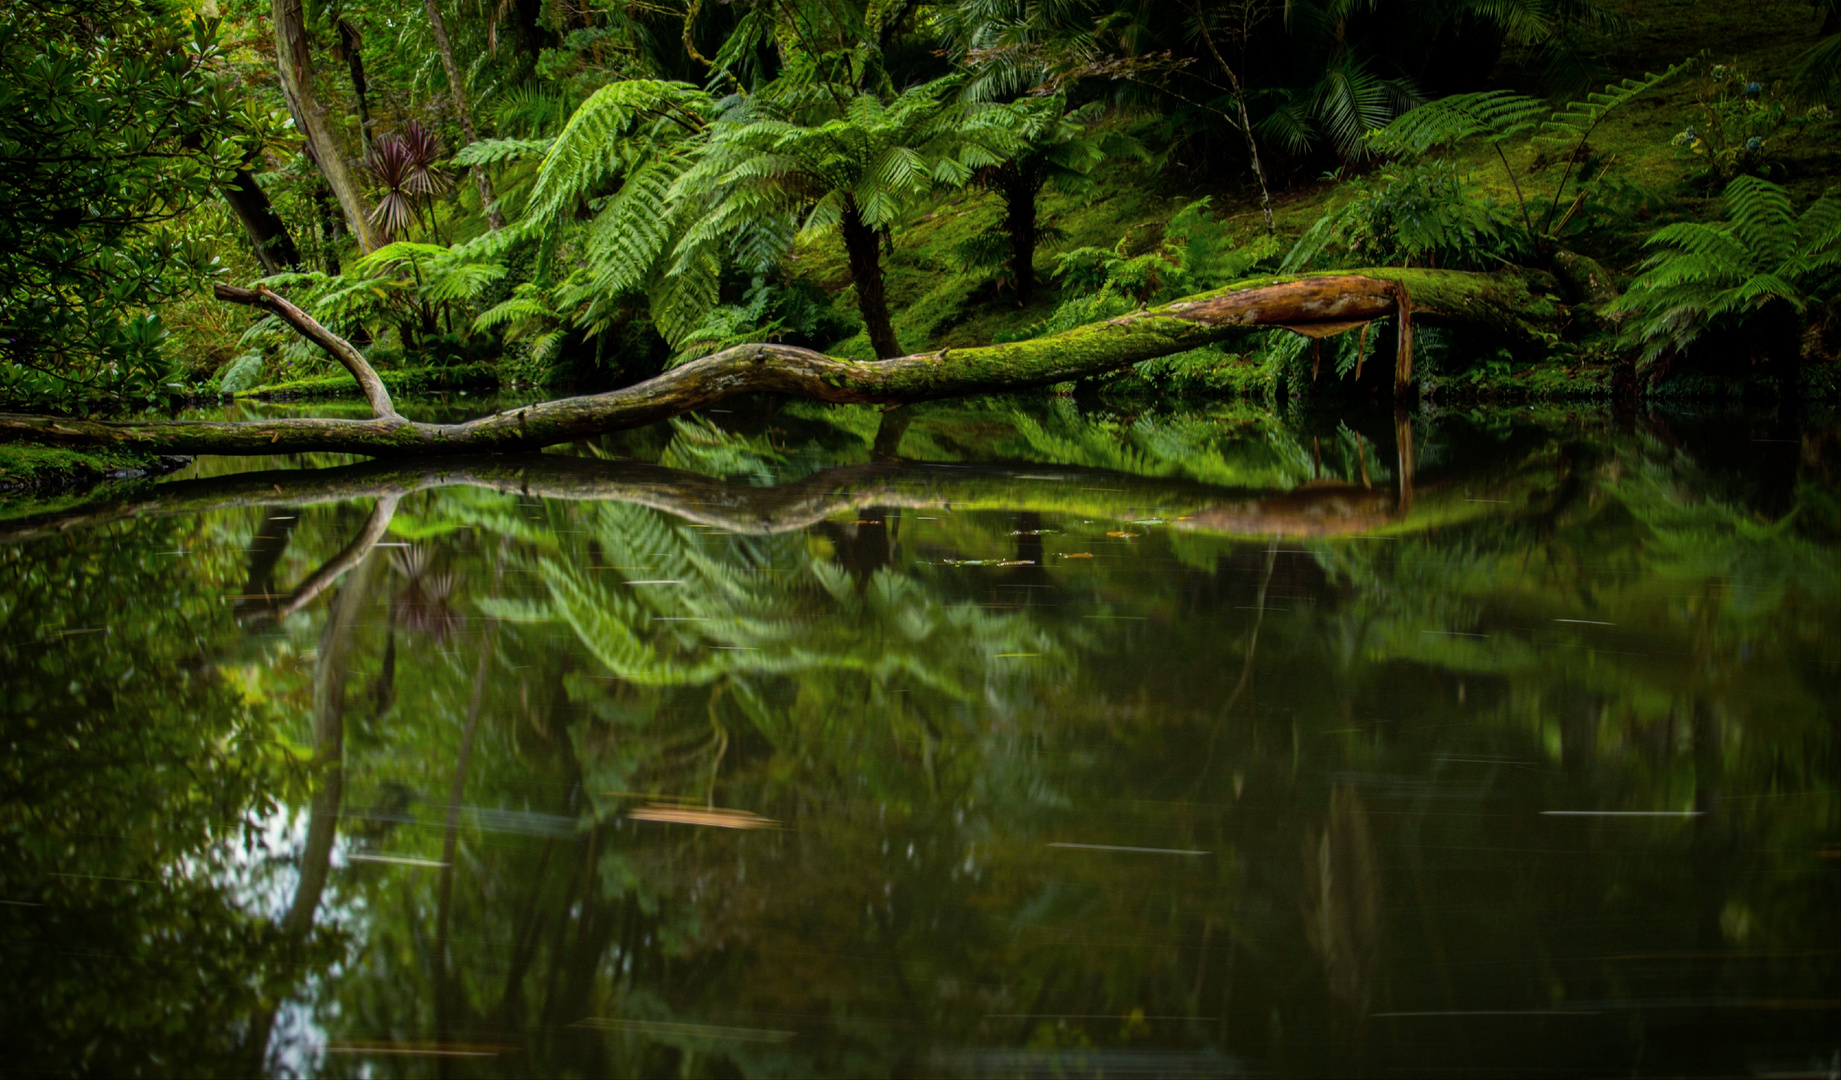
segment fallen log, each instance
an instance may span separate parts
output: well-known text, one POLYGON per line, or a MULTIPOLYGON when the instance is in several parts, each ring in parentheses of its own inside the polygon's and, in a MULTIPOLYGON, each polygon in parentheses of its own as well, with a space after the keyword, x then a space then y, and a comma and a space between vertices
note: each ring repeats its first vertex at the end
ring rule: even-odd
POLYGON ((1413 322, 1469 326, 1510 338, 1543 339, 1556 335, 1567 315, 1544 274, 1510 269, 1490 275, 1440 270, 1380 268, 1342 272, 1257 279, 1053 335, 1018 342, 943 350, 872 362, 842 360, 787 345, 753 344, 727 349, 624 389, 524 406, 458 424, 421 424, 398 417, 381 382, 358 351, 272 292, 218 286, 219 299, 269 309, 334 354, 363 385, 375 415, 369 420, 294 418, 252 421, 110 422, 0 413, 0 439, 79 447, 110 447, 162 453, 248 455, 325 451, 388 457, 531 450, 657 422, 741 393, 772 392, 832 403, 896 404, 1035 387, 1084 378, 1219 341, 1246 327, 1282 327, 1314 338, 1335 334, 1387 317, 1398 317, 1397 395, 1411 392, 1413 322))

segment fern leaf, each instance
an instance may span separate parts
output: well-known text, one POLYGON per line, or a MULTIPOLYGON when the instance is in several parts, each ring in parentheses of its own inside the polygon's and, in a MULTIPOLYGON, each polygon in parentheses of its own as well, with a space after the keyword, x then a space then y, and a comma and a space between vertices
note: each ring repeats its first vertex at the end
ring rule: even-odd
POLYGON ((554 139, 487 139, 472 143, 461 149, 453 158, 454 164, 462 166, 489 165, 544 156, 554 143, 554 139))
POLYGON ((1676 64, 1658 73, 1648 73, 1640 79, 1628 78, 1607 85, 1604 90, 1588 94, 1584 99, 1567 104, 1543 121, 1533 142, 1562 145, 1569 149, 1588 138, 1597 125, 1611 112, 1639 96, 1668 82, 1700 61, 1695 57, 1676 64))
POLYGON ((1417 155, 1473 137, 1496 141, 1532 131, 1548 113, 1547 107, 1537 99, 1504 89, 1448 96, 1428 102, 1396 118, 1385 127, 1368 135, 1369 144, 1384 153, 1417 155))

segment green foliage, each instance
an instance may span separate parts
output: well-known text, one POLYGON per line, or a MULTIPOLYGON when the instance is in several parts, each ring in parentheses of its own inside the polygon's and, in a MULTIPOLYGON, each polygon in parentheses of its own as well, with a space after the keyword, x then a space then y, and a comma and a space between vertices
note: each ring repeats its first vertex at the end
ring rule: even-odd
POLYGON ((1542 123, 1533 141, 1549 150, 1572 154, 1590 138, 1607 116, 1641 96, 1664 85, 1689 70, 1698 62, 1698 58, 1689 58, 1659 72, 1647 73, 1642 78, 1625 78, 1606 85, 1603 90, 1595 91, 1556 110, 1542 123))
POLYGON ((1347 53, 1323 71, 1313 85, 1302 89, 1275 90, 1276 105, 1260 126, 1260 133, 1295 153, 1304 153, 1320 143, 1327 143, 1344 159, 1360 159, 1368 156, 1368 136, 1383 129, 1390 121, 1412 107, 1417 98, 1408 80, 1380 75, 1367 60, 1347 53))
POLYGON ((1739 326, 1771 304, 1784 304, 1800 312, 1810 301, 1834 296, 1841 266, 1841 200, 1825 195, 1796 216, 1789 193, 1775 184, 1757 177, 1739 176, 1725 188, 1726 220, 1718 223, 1680 222, 1660 228, 1645 245, 1656 251, 1610 313, 1626 321, 1621 332, 1624 343, 1641 350, 1641 363, 1648 366, 1667 356, 1680 353, 1713 328, 1739 326))
POLYGON ((1129 231, 1113 249, 1087 247, 1071 250, 1058 257, 1055 274, 1071 295, 1070 302, 1088 302, 1084 299, 1103 292, 1126 298, 1142 306, 1216 288, 1247 276, 1255 267, 1277 254, 1277 241, 1263 236, 1245 244, 1237 244, 1228 226, 1212 216, 1212 199, 1205 197, 1189 203, 1162 225, 1162 234, 1152 249, 1133 255, 1135 238, 1129 231))
POLYGON ((1841 101, 1841 34, 1830 34, 1798 57, 1792 75, 1792 91, 1804 99, 1831 106, 1841 101))
MULTIPOLYGON (((1554 110, 1527 95, 1501 90, 1453 95, 1423 104, 1369 135, 1368 142, 1382 152, 1416 159, 1436 150, 1446 150, 1469 138, 1492 146, 1515 191, 1525 232, 1544 235, 1565 227, 1572 214, 1554 221, 1568 181, 1588 151, 1591 136, 1611 113, 1680 75, 1697 61, 1691 59, 1639 79, 1626 77, 1554 110), (1540 153, 1562 156, 1567 163, 1550 205, 1536 228, 1522 183, 1501 148, 1504 141, 1525 136, 1540 153)), ((1440 233, 1465 248, 1464 235, 1485 227, 1482 218, 1451 205, 1434 212, 1442 220, 1423 234, 1435 246, 1440 233)), ((1450 204, 1455 192, 1437 193, 1437 181, 1415 193, 1401 192, 1408 203, 1450 204)), ((1581 177, 1578 198, 1582 203, 1604 176, 1604 169, 1592 178, 1581 177)), ((1507 253, 1485 241, 1473 253, 1481 258, 1502 257, 1507 253)), ((1408 205, 1405 231, 1421 232, 1408 205)))
POLYGON ((1530 239, 1494 200, 1474 190, 1456 164, 1443 160, 1391 165, 1349 184, 1354 196, 1319 219, 1288 253, 1281 268, 1286 273, 1309 269, 1325 252, 1336 248, 1347 265, 1420 265, 1449 269, 1487 269, 1527 254, 1530 239))
POLYGON ((766 341, 785 342, 811 348, 847 337, 856 331, 856 324, 836 310, 829 297, 807 281, 783 286, 757 274, 739 303, 713 306, 700 325, 686 334, 670 362, 672 366, 740 344, 766 341))
POLYGON ((220 393, 233 395, 260 385, 263 378, 264 358, 260 350, 250 350, 241 354, 226 367, 219 379, 217 388, 220 393))
POLYGON ((1678 152, 1704 162, 1709 175, 1723 181, 1739 175, 1780 176, 1784 171, 1783 157, 1793 150, 1798 138, 1810 123, 1826 115, 1826 107, 1817 105, 1804 112, 1795 111, 1774 90, 1732 64, 1713 64, 1706 70, 1697 87, 1697 108, 1695 119, 1670 141, 1678 152))
POLYGON ((194 290, 214 272, 217 260, 206 244, 184 234, 184 217, 209 198, 244 159, 237 96, 221 71, 215 20, 186 23, 160 5, 129 0, 60 2, 10 6, 0 33, 0 199, 8 207, 0 231, 0 397, 76 408, 161 396, 172 376, 162 349, 166 331, 153 308, 194 290))
POLYGON ((1369 144, 1383 153, 1417 156, 1475 137, 1491 144, 1536 131, 1554 112, 1542 101, 1510 90, 1491 90, 1443 97, 1426 103, 1403 114, 1368 137, 1369 144))

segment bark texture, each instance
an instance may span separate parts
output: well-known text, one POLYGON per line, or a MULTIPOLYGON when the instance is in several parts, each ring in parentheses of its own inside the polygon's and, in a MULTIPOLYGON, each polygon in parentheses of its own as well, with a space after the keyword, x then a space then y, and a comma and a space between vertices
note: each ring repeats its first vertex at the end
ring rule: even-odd
POLYGON ((306 143, 307 153, 331 187, 353 236, 357 238, 363 251, 368 252, 378 247, 377 237, 368 220, 361 191, 353 168, 337 137, 318 96, 302 0, 272 0, 272 12, 280 82, 291 114, 306 143))
MULTIPOLYGON (((521 407, 458 424, 416 424, 396 416, 382 385, 355 349, 319 338, 364 384, 378 419, 283 419, 243 422, 111 422, 0 414, 0 438, 72 446, 110 446, 166 453, 266 454, 317 451, 357 453, 379 457, 530 450, 651 423, 743 393, 773 392, 824 402, 893 404, 1021 389, 1078 379, 1216 342, 1245 327, 1279 326, 1318 338, 1401 313, 1402 358, 1395 374, 1403 391, 1411 388, 1411 324, 1416 318, 1472 326, 1510 337, 1551 338, 1563 324, 1567 312, 1549 296, 1541 275, 1511 272, 1489 275, 1434 270, 1392 268, 1258 279, 1073 330, 1027 341, 931 352, 866 363, 836 359, 788 345, 756 344, 727 349, 628 388, 521 407)), ((282 315, 311 336, 311 319, 270 292, 233 291, 282 315)))

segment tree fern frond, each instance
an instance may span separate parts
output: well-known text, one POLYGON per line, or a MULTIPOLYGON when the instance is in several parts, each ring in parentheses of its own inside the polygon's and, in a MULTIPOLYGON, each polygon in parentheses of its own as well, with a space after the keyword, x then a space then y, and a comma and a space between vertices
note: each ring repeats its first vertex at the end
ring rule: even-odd
POLYGON ((1789 193, 1774 183, 1755 176, 1741 175, 1728 184, 1724 193, 1728 216, 1737 239, 1753 253, 1752 258, 1772 265, 1788 256, 1796 241, 1795 219, 1789 193))
POLYGON ((554 320, 560 317, 540 291, 533 286, 527 284, 519 286, 512 297, 479 314, 472 323, 474 331, 485 331, 509 324, 535 320, 554 320))
POLYGON ((601 185, 623 168, 622 145, 643 114, 676 110, 697 118, 710 112, 709 95, 687 84, 654 80, 627 80, 600 88, 577 109, 544 157, 529 201, 534 216, 550 216, 601 185))
POLYGON ((700 245, 678 255, 670 269, 654 284, 648 297, 651 318, 662 336, 675 348, 700 325, 719 299, 721 263, 720 252, 712 245, 700 245))
POLYGON ((471 263, 438 262, 429 268, 421 294, 424 299, 436 302, 455 300, 472 300, 481 295, 490 285, 504 277, 508 271, 504 264, 487 262, 471 263))
POLYGON ((1647 73, 1641 78, 1627 78, 1607 85, 1604 90, 1590 93, 1583 99, 1571 102, 1555 112, 1541 124, 1534 143, 1561 144, 1568 149, 1585 140, 1606 115, 1639 96, 1666 83, 1700 62, 1697 55, 1657 73, 1647 73))
POLYGON ((553 139, 489 139, 477 141, 462 148, 453 158, 454 164, 462 166, 489 165, 532 158, 539 158, 546 154, 554 143, 553 139))
POLYGON ((1533 131, 1550 109, 1537 99, 1505 89, 1447 96, 1425 103, 1396 118, 1385 127, 1368 135, 1368 142, 1380 152, 1396 154, 1419 154, 1473 137, 1496 141, 1533 131))
POLYGON ((450 248, 441 245, 403 241, 398 241, 383 246, 365 255, 353 264, 353 272, 362 275, 369 275, 405 264, 425 264, 437 258, 450 255, 450 248))

